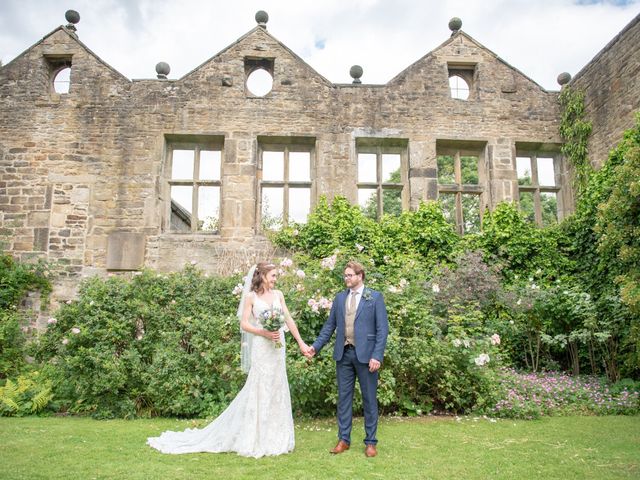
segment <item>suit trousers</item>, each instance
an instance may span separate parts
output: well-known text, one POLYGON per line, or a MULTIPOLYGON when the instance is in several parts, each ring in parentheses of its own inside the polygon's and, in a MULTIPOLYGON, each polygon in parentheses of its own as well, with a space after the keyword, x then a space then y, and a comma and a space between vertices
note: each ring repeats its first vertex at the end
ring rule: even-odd
POLYGON ((336 362, 336 368, 338 388, 338 403, 337 407, 338 433, 338 438, 349 443, 352 429, 353 401, 356 376, 360 386, 364 413, 365 433, 364 444, 377 444, 376 436, 378 420, 377 388, 378 382, 378 372, 370 372, 368 364, 357 360, 355 348, 345 348, 342 358, 336 362))

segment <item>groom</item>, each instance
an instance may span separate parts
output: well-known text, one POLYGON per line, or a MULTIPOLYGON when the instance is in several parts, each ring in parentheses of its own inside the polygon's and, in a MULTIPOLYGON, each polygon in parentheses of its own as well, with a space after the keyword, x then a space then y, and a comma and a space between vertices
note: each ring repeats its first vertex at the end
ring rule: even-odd
POLYGON ((359 263, 351 260, 344 269, 344 279, 347 289, 337 294, 333 302, 330 314, 313 345, 309 349, 307 355, 311 359, 328 341, 336 330, 336 339, 333 356, 336 363, 338 390, 337 416, 339 441, 330 453, 339 454, 349 449, 352 424, 353 397, 356 376, 361 389, 365 423, 365 456, 370 457, 376 456, 378 409, 376 393, 378 381, 378 371, 382 362, 388 334, 388 322, 385 304, 381 293, 364 286, 365 271, 359 263))

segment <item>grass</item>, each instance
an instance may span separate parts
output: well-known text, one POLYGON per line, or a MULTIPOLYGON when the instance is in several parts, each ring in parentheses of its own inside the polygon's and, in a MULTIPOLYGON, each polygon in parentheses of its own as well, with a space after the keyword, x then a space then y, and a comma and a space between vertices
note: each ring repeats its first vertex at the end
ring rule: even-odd
POLYGON ((0 478, 7 479, 235 479, 452 479, 616 479, 640 477, 640 416, 574 417, 545 418, 533 421, 513 420, 492 421, 475 417, 382 418, 379 429, 379 456, 371 459, 364 458, 362 445, 363 429, 361 419, 355 421, 352 449, 338 456, 328 454, 336 439, 336 429, 332 419, 301 421, 296 424, 296 450, 291 454, 254 460, 231 454, 162 455, 145 445, 146 438, 167 429, 175 430, 193 426, 193 422, 167 419, 98 421, 86 418, 0 418, 0 478))

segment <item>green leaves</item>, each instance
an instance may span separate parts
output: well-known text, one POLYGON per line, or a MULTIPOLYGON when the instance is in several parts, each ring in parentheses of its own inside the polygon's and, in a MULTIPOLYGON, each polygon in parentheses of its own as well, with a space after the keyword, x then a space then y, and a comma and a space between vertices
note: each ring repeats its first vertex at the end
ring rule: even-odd
POLYGON ((599 345, 609 378, 616 381, 622 375, 638 375, 640 371, 640 329, 638 319, 640 311, 640 238, 640 194, 638 184, 640 176, 640 116, 638 116, 635 127, 625 132, 623 141, 610 154, 608 159, 600 169, 591 175, 576 205, 576 213, 560 226, 565 239, 563 249, 576 267, 572 271, 592 296, 596 306, 597 316, 606 326, 610 336, 603 345, 599 345))
POLYGON ((358 205, 352 205, 343 197, 337 196, 330 205, 326 198, 322 197, 315 209, 309 216, 306 224, 288 228, 272 235, 272 239, 278 246, 304 253, 315 259, 327 257, 338 251, 343 255, 357 256, 362 255, 369 257, 377 264, 388 263, 388 259, 402 255, 419 259, 433 266, 441 261, 450 259, 460 242, 460 238, 445 218, 438 202, 421 203, 416 211, 406 211, 398 215, 384 215, 379 223, 367 217, 358 205))
POLYGON ((208 277, 190 265, 179 273, 163 274, 147 271, 130 279, 115 276, 106 279, 92 278, 82 284, 77 301, 64 305, 56 314, 56 320, 39 339, 36 355, 38 359, 57 372, 56 388, 60 393, 61 406, 75 412, 89 413, 99 418, 150 415, 194 416, 205 415, 220 408, 205 392, 217 392, 225 402, 236 393, 243 377, 239 368, 239 326, 235 315, 237 300, 231 293, 237 278, 220 278, 208 277))
POLYGON ((53 397, 51 381, 42 378, 38 372, 34 371, 26 375, 19 376, 15 382, 8 378, 3 387, 0 387, 0 416, 19 416, 37 413, 41 412, 46 408, 53 397))
POLYGON ((599 237, 597 250, 601 255, 614 261, 615 282, 620 285, 620 291, 623 302, 636 314, 640 314, 640 244, 640 114, 638 114, 636 128, 625 135, 625 139, 612 155, 621 157, 622 161, 611 172, 611 188, 609 197, 598 206, 597 218, 594 230, 599 237))
POLYGON ((588 139, 592 130, 592 123, 585 118, 584 93, 565 86, 562 90, 558 99, 562 112, 560 127, 560 134, 565 142, 561 148, 561 152, 571 163, 575 170, 575 185, 579 197, 586 187, 593 170, 588 157, 588 139))
POLYGON ((8 254, 0 253, 0 310, 5 310, 17 307, 24 296, 29 291, 40 291, 42 295, 46 297, 51 291, 51 285, 48 279, 48 267, 43 261, 36 264, 29 264, 17 262, 8 254))

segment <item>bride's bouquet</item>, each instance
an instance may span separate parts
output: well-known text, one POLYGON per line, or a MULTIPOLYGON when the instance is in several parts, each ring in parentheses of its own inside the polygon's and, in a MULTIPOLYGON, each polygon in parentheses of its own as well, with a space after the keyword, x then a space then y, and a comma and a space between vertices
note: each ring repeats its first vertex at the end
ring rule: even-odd
MULTIPOLYGON (((267 330, 272 332, 280 330, 284 325, 285 321, 283 310, 278 307, 273 307, 263 311, 260 315, 260 320, 263 328, 267 330)), ((284 345, 278 340, 275 344, 275 348, 280 348, 284 345)))

